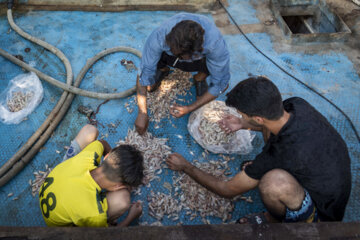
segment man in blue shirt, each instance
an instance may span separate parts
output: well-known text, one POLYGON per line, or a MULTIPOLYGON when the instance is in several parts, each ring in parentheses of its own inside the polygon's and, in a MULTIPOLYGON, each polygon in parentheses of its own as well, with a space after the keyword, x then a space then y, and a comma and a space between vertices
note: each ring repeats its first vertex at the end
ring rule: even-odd
POLYGON ((180 13, 170 18, 159 27, 153 31, 146 41, 143 51, 140 72, 137 81, 137 99, 139 110, 137 118, 135 122, 135 127, 139 134, 143 134, 147 128, 149 120, 147 113, 146 98, 147 93, 155 90, 160 85, 161 81, 169 72, 169 66, 189 72, 198 72, 194 77, 197 96, 197 100, 191 104, 186 106, 182 106, 176 104, 170 109, 170 113, 175 117, 181 117, 195 110, 214 99, 226 90, 230 79, 229 58, 229 53, 225 42, 220 32, 213 22, 209 21, 207 17, 201 15, 186 13, 180 13), (206 79, 208 77, 209 86, 207 86, 206 79))

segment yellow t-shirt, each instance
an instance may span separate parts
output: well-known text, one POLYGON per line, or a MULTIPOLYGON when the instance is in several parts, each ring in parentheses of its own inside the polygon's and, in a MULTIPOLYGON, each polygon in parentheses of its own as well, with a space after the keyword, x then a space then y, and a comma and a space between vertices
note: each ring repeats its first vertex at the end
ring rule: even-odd
POLYGON ((74 225, 79 226, 108 226, 107 221, 107 212, 108 208, 105 191, 104 193, 99 186, 90 175, 90 171, 96 168, 100 163, 104 148, 100 141, 94 141, 85 148, 77 155, 65 161, 54 168, 47 177, 41 188, 39 193, 40 207, 45 221, 48 226, 70 226, 74 225))

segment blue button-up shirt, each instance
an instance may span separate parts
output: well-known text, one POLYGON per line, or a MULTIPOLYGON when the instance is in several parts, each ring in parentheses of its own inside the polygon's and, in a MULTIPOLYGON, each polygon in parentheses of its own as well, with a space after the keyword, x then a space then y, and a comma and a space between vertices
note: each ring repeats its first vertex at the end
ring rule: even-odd
POLYGON ((148 86, 155 83, 155 79, 154 79, 157 67, 157 63, 159 62, 161 55, 164 50, 168 55, 173 55, 169 47, 166 43, 166 36, 176 24, 184 20, 191 20, 200 24, 205 31, 204 37, 203 50, 200 54, 206 57, 206 64, 210 73, 208 80, 210 84, 208 89, 209 93, 215 96, 219 96, 228 84, 230 79, 230 58, 226 43, 216 25, 206 17, 198 14, 183 13, 179 13, 170 18, 159 27, 152 32, 148 38, 143 49, 140 70, 140 84, 143 86, 148 86))

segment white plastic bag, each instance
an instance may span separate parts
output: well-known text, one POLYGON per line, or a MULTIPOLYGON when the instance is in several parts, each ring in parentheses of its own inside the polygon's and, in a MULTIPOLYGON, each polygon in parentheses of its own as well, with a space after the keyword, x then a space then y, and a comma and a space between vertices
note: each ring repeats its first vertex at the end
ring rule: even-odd
POLYGON ((27 74, 22 74, 17 76, 10 81, 8 86, 0 95, 0 119, 3 123, 8 124, 17 124, 24 120, 38 105, 42 101, 43 95, 43 88, 41 82, 35 73, 31 72, 27 74))
POLYGON ((213 101, 192 112, 190 116, 187 127, 190 134, 203 148, 217 154, 219 153, 232 154, 247 154, 251 152, 253 148, 251 143, 255 135, 248 130, 240 130, 229 135, 221 130, 217 122, 226 114, 231 114, 241 118, 242 116, 233 108, 226 106, 224 102, 220 101, 213 101))

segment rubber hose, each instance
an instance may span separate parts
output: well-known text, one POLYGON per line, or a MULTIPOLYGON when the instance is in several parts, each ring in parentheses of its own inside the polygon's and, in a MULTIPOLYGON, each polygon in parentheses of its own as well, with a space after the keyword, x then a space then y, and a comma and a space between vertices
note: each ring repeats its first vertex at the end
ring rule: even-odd
MULTIPOLYGON (((0 186, 4 185, 15 176, 18 172, 22 170, 26 165, 36 154, 43 145, 48 139, 66 113, 73 100, 74 96, 73 94, 69 94, 66 98, 65 102, 63 106, 58 113, 51 123, 49 127, 46 131, 40 138, 38 142, 34 145, 28 153, 21 158, 18 162, 14 161, 7 166, 13 165, 13 167, 0 178, 0 186)), ((76 88, 79 86, 84 76, 91 66, 97 61, 103 57, 109 54, 116 52, 129 52, 141 58, 141 54, 138 50, 126 47, 116 47, 101 52, 94 57, 90 59, 80 72, 76 80, 74 85, 75 87, 73 92, 76 93, 77 91, 84 92, 90 96, 96 96, 98 93, 95 93, 76 88)), ((11 55, 0 49, 0 55, 5 57, 11 61, 28 70, 33 71, 46 78, 47 77, 51 79, 50 83, 55 81, 62 84, 65 89, 68 86, 48 76, 24 63, 11 55)), ((100 98, 107 99, 126 97, 130 95, 136 91, 136 86, 130 89, 120 93, 112 94, 100 93, 99 92, 100 98)), ((26 152, 26 148, 30 148, 32 145, 29 141, 30 139, 35 140, 37 139, 34 134, 22 148, 22 153, 26 152)), ((16 27, 18 31, 24 32, 19 28, 18 28, 12 20, 12 16, 9 21, 11 21, 16 27)), ((32 41, 33 38, 37 44, 37 39, 29 35, 31 38, 28 40, 32 41)), ((17 154, 16 158, 12 157, 18 160, 21 156, 21 154, 17 154)), ((50 46, 54 49, 55 48, 48 44, 40 40, 42 42, 50 46)), ((7 13, 12 15, 11 11, 7 13)), ((62 52, 56 49, 56 52, 62 52)), ((64 54, 62 58, 66 58, 64 54)))
MULTIPOLYGON (((16 64, 29 71, 35 72, 40 78, 66 91, 79 95, 87 97, 103 99, 112 99, 123 98, 123 93, 98 93, 84 90, 71 86, 71 82, 67 85, 45 74, 23 62, 6 52, 0 49, 0 54, 16 64)), ((71 81, 73 76, 70 62, 60 50, 47 43, 28 34, 22 30, 14 23, 12 15, 12 9, 7 9, 8 16, 8 20, 11 27, 20 35, 27 39, 40 45, 44 47, 58 56, 64 62, 66 70, 71 74, 71 81)), ((141 58, 141 52, 136 49, 128 47, 117 47, 102 51, 93 58, 87 61, 86 65, 92 65, 99 59, 108 54, 121 51, 131 53, 141 58)), ((135 92, 136 86, 130 89, 135 92)), ((70 81, 68 76, 67 83, 70 81)))
MULTIPOLYGON (((75 94, 69 94, 63 106, 60 111, 44 134, 40 138, 38 142, 31 148, 29 152, 13 165, 13 167, 0 178, 0 187, 4 185, 26 166, 27 163, 35 156, 38 151, 51 135, 53 131, 66 113, 68 108, 71 104, 75 94)), ((97 55, 87 63, 93 63, 91 64, 86 64, 79 74, 75 81, 74 86, 78 87, 80 84, 84 76, 89 69, 92 65, 94 63, 102 57, 106 55, 104 52, 107 52, 107 54, 116 52, 114 47, 114 49, 110 49, 103 52, 97 55)), ((128 89, 127 91, 123 92, 123 97, 126 97, 134 93, 128 89)), ((121 51, 123 50, 118 50, 121 51)))
MULTIPOLYGON (((53 131, 66 113, 68 108, 71 104, 75 94, 70 93, 68 96, 64 104, 60 111, 44 134, 40 138, 38 142, 34 145, 26 155, 22 157, 20 161, 16 162, 10 170, 0 178, 0 187, 4 185, 26 166, 27 163, 35 156, 38 151, 51 135, 53 131)), ((122 51, 122 48, 114 48, 106 50, 100 53, 91 59, 83 68, 80 72, 75 81, 74 86, 78 87, 86 73, 93 64, 98 60, 108 54, 113 53, 118 51, 122 51)), ((123 92, 123 97, 130 96, 133 92, 129 90, 123 92)))
MULTIPOLYGON (((29 71, 36 73, 38 77, 48 82, 53 85, 71 93, 87 97, 101 99, 117 99, 122 98, 130 92, 134 94, 136 90, 136 86, 122 92, 118 93, 99 93, 85 90, 72 86, 67 85, 51 77, 32 67, 13 56, 0 48, 0 55, 4 57, 23 68, 29 71)), ((126 47, 117 47, 105 50, 94 57, 102 58, 105 55, 116 52, 127 52, 132 53, 137 56, 141 57, 141 53, 138 50, 126 47)), ((92 62, 94 60, 89 60, 92 62)))
MULTIPOLYGON (((68 92, 64 92, 51 112, 46 119, 42 124, 36 131, 18 151, 0 168, 0 177, 4 174, 23 156, 47 128, 59 111, 63 105, 65 100, 68 95, 68 92)), ((8 9, 7 16, 9 24, 13 30, 26 39, 39 45, 43 47, 51 52, 57 56, 64 63, 67 76, 66 81, 68 85, 72 85, 73 74, 70 62, 66 57, 60 50, 53 46, 41 40, 30 35, 17 26, 13 20, 12 11, 11 9, 8 9)), ((18 62, 24 63, 11 55, 0 49, 0 54, 6 57, 7 56, 13 59, 14 57, 18 62)))

